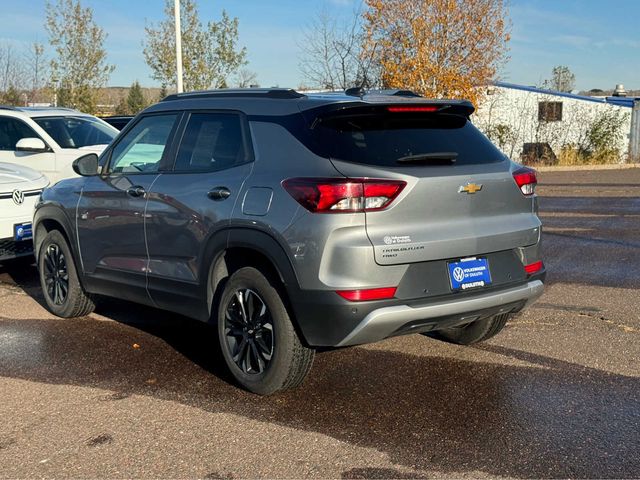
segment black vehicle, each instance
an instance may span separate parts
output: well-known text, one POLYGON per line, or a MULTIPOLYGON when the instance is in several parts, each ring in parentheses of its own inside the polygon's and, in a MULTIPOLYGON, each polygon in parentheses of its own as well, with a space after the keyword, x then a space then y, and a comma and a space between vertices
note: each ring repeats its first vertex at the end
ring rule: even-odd
POLYGON ((115 128, 121 131, 135 116, 109 116, 107 117, 99 117, 103 120, 115 128))

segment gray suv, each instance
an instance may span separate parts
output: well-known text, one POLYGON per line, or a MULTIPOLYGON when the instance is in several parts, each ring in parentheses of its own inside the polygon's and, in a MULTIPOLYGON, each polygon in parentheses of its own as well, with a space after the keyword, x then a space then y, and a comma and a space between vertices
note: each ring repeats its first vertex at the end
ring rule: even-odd
POLYGON ((510 161, 470 123, 473 106, 467 101, 426 99, 407 91, 394 91, 303 94, 282 88, 200 92, 172 95, 136 116, 99 158, 92 153, 75 161, 74 170, 83 177, 64 180, 44 192, 34 214, 34 243, 47 308, 60 317, 84 316, 94 310, 94 294, 118 297, 186 315, 217 326, 217 336, 227 366, 240 386, 262 395, 300 385, 310 369, 317 347, 341 347, 373 342, 397 335, 421 333, 459 344, 477 343, 499 333, 508 319, 542 294, 545 271, 540 254, 541 224, 537 216, 536 173, 510 161))

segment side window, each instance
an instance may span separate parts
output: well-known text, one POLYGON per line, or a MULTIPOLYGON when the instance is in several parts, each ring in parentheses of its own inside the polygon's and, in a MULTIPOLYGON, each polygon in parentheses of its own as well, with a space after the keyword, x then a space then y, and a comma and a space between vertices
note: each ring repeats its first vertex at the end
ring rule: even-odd
POLYGON ((171 131, 176 120, 178 114, 168 114, 164 115, 155 115, 142 118, 114 147, 111 156, 109 167, 109 173, 145 173, 158 171, 171 131))
POLYGON ((33 129, 31 129, 28 125, 21 121, 10 117, 0 117, 0 150, 7 151, 14 151, 17 142, 23 138, 40 138, 33 129))
POLYGON ((252 152, 248 149, 244 139, 241 116, 233 113, 192 113, 189 119, 178 151, 174 170, 179 172, 198 171, 218 171, 246 163, 252 160, 252 152))

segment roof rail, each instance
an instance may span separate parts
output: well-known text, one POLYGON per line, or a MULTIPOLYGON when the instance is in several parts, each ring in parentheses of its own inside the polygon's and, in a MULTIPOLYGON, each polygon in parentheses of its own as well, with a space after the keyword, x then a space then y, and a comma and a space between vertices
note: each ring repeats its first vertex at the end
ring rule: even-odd
POLYGON ((8 110, 19 111, 19 108, 13 107, 15 106, 4 105, 0 105, 0 109, 4 110, 8 110))
POLYGON ((352 87, 345 90, 345 94, 349 96, 362 97, 366 95, 396 96, 411 97, 422 97, 422 96, 410 90, 394 89, 372 90, 367 91, 362 87, 352 87))
POLYGON ((20 109, 23 111, 33 111, 31 112, 42 111, 55 110, 73 112, 79 112, 79 110, 73 108, 67 107, 45 106, 33 106, 29 107, 25 107, 20 109))
POLYGON ((277 88, 267 89, 250 88, 248 89, 223 89, 203 91, 198 91, 183 93, 169 95, 160 101, 171 101, 181 99, 206 98, 227 98, 250 97, 277 99, 297 99, 307 96, 292 89, 277 88))

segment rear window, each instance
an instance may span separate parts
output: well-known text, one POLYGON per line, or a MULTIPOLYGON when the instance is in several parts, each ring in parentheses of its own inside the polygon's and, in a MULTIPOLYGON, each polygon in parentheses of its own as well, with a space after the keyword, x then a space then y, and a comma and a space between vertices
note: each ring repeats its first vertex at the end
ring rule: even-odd
POLYGON ((496 163, 504 160, 504 155, 463 116, 447 114, 378 114, 358 115, 341 114, 320 119, 313 128, 314 142, 322 155, 334 159, 377 166, 399 166, 426 165, 439 162, 428 160, 416 163, 398 163, 399 158, 447 152, 453 152, 457 154, 455 165, 496 163))

